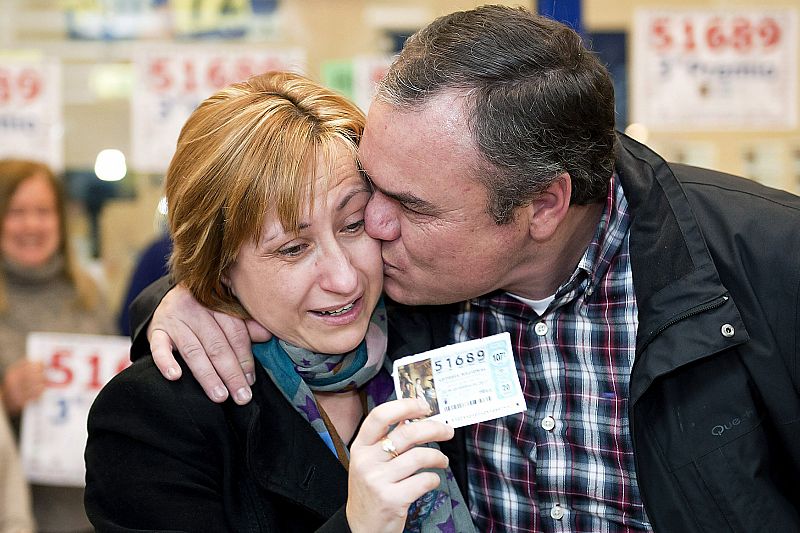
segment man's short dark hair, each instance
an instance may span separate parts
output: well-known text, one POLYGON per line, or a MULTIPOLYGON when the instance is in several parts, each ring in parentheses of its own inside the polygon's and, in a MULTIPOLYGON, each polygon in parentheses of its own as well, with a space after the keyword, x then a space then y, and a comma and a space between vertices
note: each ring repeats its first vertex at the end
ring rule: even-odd
POLYGON ((481 174, 489 192, 489 212, 497 223, 506 223, 513 219, 514 209, 528 203, 551 184, 556 177, 566 172, 572 179, 571 204, 589 204, 605 198, 614 163, 614 90, 608 71, 595 55, 586 49, 577 33, 563 24, 519 8, 491 5, 440 17, 411 37, 379 86, 378 98, 396 107, 410 109, 422 107, 429 98, 449 89, 463 90, 472 109, 466 109, 468 125, 486 165, 481 174))

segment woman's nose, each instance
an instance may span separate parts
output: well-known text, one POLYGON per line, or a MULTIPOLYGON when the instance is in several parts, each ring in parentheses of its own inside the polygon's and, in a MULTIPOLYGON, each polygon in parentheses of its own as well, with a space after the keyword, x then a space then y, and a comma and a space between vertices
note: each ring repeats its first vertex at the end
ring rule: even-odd
POLYGON ((374 191, 367 205, 365 212, 365 228, 370 237, 384 241, 393 241, 400 237, 400 224, 396 214, 396 209, 395 202, 378 191, 374 191))
POLYGON ((342 246, 338 244, 325 251, 321 260, 321 273, 320 286, 327 291, 343 294, 352 294, 358 288, 358 275, 356 269, 352 263, 348 253, 342 246))
POLYGON ((33 210, 26 210, 21 217, 21 219, 23 224, 26 229, 30 229, 37 228, 41 225, 43 217, 40 214, 33 210))

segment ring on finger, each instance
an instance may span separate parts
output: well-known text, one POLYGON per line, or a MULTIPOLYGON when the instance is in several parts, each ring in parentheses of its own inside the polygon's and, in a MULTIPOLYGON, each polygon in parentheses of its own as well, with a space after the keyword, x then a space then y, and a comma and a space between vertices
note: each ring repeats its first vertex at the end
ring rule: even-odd
POLYGON ((399 454, 392 440, 388 436, 383 438, 380 442, 382 450, 389 454, 393 458, 398 458, 399 454))

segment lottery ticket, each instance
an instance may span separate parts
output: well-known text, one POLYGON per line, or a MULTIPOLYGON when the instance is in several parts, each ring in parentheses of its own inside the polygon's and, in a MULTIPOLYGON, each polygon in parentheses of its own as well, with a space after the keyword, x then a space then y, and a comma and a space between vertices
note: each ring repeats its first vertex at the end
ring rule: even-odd
POLYGON ((430 418, 436 419, 455 427, 459 427, 518 413, 527 409, 516 369, 509 332, 446 346, 441 348, 399 359, 393 362, 393 375, 397 398, 424 398, 431 408, 430 418))

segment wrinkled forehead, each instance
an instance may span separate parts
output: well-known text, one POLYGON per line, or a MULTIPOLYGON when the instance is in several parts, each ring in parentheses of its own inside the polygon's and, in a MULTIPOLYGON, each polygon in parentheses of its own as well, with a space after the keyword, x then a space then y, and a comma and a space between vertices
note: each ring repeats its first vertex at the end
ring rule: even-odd
POLYGON ((408 192, 432 201, 441 194, 446 196, 448 191, 465 185, 476 178, 484 163, 478 151, 466 121, 465 95, 461 93, 443 93, 429 99, 422 106, 406 109, 378 100, 373 102, 368 115, 366 127, 358 152, 361 167, 377 187, 392 192, 408 192))

